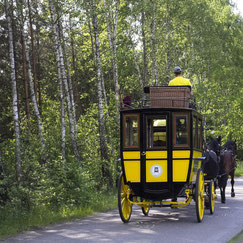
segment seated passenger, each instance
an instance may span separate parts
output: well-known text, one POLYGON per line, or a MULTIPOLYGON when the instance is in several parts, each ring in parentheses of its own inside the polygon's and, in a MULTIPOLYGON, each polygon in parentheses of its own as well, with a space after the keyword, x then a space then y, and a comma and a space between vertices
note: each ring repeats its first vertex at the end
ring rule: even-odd
MULTIPOLYGON (((182 69, 178 66, 174 68, 174 70, 175 78, 169 82, 169 86, 188 86, 192 87, 191 83, 190 80, 182 77, 182 69)), ((191 89, 191 96, 192 94, 192 88, 191 89)))
POLYGON ((123 106, 126 107, 130 107, 131 105, 131 98, 130 93, 128 88, 126 91, 126 95, 123 99, 123 106))

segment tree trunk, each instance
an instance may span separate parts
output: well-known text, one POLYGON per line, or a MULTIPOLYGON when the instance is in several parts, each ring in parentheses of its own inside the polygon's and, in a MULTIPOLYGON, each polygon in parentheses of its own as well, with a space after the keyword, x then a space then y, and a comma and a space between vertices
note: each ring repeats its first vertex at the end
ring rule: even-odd
POLYGON ((115 88, 115 94, 117 110, 118 118, 119 121, 119 110, 120 106, 119 95, 119 88, 118 75, 117 58, 117 54, 116 52, 117 48, 116 37, 117 31, 118 13, 119 0, 116 1, 115 16, 115 20, 111 19, 110 9, 110 5, 107 9, 106 0, 103 1, 103 2, 106 13, 107 28, 107 32, 109 43, 110 50, 112 63, 113 77, 114 84, 115 88))
POLYGON ((22 175, 22 169, 21 150, 20 129, 19 123, 19 119, 17 97, 17 89, 15 67, 15 61, 13 43, 12 21, 10 17, 10 7, 8 2, 10 1, 6 0, 5 1, 6 13, 8 25, 9 45, 9 52, 11 69, 11 73, 12 93, 12 97, 13 117, 14 122, 15 142, 15 152, 16 164, 15 162, 16 169, 16 173, 17 181, 21 181, 22 175))
POLYGON ((95 41, 96 52, 97 70, 97 78, 98 98, 98 102, 99 118, 100 138, 100 144, 101 156, 104 161, 103 161, 102 165, 102 169, 103 177, 109 179, 109 182, 111 185, 112 181, 112 177, 110 171, 109 165, 108 163, 110 162, 108 154, 108 149, 106 136, 104 118, 103 106, 102 97, 102 86, 101 82, 102 72, 102 67, 100 55, 100 49, 99 38, 98 25, 96 11, 96 3, 92 0, 91 0, 92 12, 92 18, 93 26, 95 41))
POLYGON ((76 57, 75 53, 74 42, 73 37, 71 33, 72 27, 72 21, 70 16, 69 18, 69 22, 70 40, 72 56, 72 64, 73 74, 72 78, 73 82, 73 87, 74 101, 77 106, 76 113, 76 115, 77 121, 82 113, 81 109, 81 104, 78 87, 77 75, 76 62, 76 57))
MULTIPOLYGON (((88 21, 89 29, 91 41, 92 51, 94 62, 94 66, 96 70, 97 63, 95 51, 94 45, 94 41, 93 39, 94 39, 91 25, 89 19, 88 21)), ((102 71, 101 76, 101 80, 102 92, 106 108, 108 106, 107 99, 106 91, 105 87, 104 76, 102 71)), ((107 108, 107 114, 109 117, 109 112, 107 108)))
POLYGON ((31 1, 27 0, 28 8, 29 17, 30 33, 31 41, 32 57, 32 64, 33 76, 34 88, 36 99, 37 97, 37 80, 36 63, 35 49, 34 42, 34 34, 33 29, 32 18, 30 2, 31 1))
POLYGON ((44 140, 43 129, 41 119, 37 103, 36 94, 35 92, 33 78, 31 69, 31 65, 29 53, 26 42, 26 37, 24 27, 25 26, 23 12, 22 14, 22 9, 23 5, 21 0, 21 7, 19 4, 16 0, 16 5, 20 8, 20 12, 21 11, 19 15, 20 17, 22 34, 23 42, 23 47, 25 50, 26 59, 27 65, 28 76, 30 88, 30 93, 34 109, 35 114, 37 119, 38 129, 40 137, 40 140, 42 147, 44 153, 45 146, 45 142, 44 140))
MULTIPOLYGON (((147 47, 146 42, 145 25, 145 14, 144 9, 142 9, 141 20, 142 33, 143 49, 143 60, 144 64, 143 77, 143 88, 146 84, 147 86, 147 74, 148 70, 147 57, 147 47)), ((143 0, 143 4, 144 4, 144 0, 143 0)))
POLYGON ((60 39, 62 43, 63 51, 65 66, 65 67, 67 71, 67 77, 69 89, 70 96, 72 109, 74 123, 75 133, 75 137, 76 135, 76 127, 77 123, 76 114, 76 108, 73 91, 73 85, 70 70, 70 65, 68 59, 68 57, 66 51, 65 41, 63 33, 63 28, 61 22, 61 18, 58 14, 58 26, 60 39))
POLYGON ((28 82, 27 74, 26 59, 26 52, 23 39, 23 36, 21 36, 22 51, 22 55, 23 71, 23 79, 24 83, 25 99, 25 110, 26 116, 28 120, 28 124, 29 123, 30 117, 30 108, 29 99, 28 82))
POLYGON ((30 58, 29 56, 29 52, 26 45, 26 41, 25 37, 24 28, 22 28, 22 33, 24 46, 26 51, 26 57, 28 74, 30 89, 31 97, 34 109, 35 114, 37 119, 38 129, 40 137, 40 141, 44 152, 45 146, 45 144, 43 132, 43 128, 42 124, 39 110, 37 102, 37 99, 35 94, 34 85, 31 68, 30 58))
POLYGON ((154 83, 156 87, 157 86, 159 82, 158 77, 157 58, 156 57, 156 36, 155 38, 156 34, 156 6, 154 2, 153 3, 153 9, 151 25, 151 31, 152 39, 151 37, 152 55, 152 83, 154 83))
MULTIPOLYGON (((143 90, 144 86, 142 75, 141 70, 139 64, 139 58, 136 52, 135 48, 135 44, 133 42, 130 31, 129 30, 129 34, 128 34, 130 42, 131 42, 132 48, 134 55, 133 54, 135 66, 136 67, 139 80, 140 85, 142 90, 143 90)), ((145 94, 146 93, 142 92, 143 96, 143 99, 145 99, 145 94)))
POLYGON ((60 61, 60 67, 63 81, 65 90, 66 92, 67 108, 69 120, 70 133, 71 143, 73 150, 74 153, 77 159, 80 160, 80 156, 79 154, 75 136, 75 132, 73 116, 72 111, 71 100, 70 95, 67 78, 65 71, 65 66, 64 62, 62 46, 61 47, 60 39, 58 33, 59 32, 58 29, 57 22, 55 17, 54 6, 52 0, 49 0, 49 5, 52 19, 53 23, 54 34, 55 38, 55 43, 57 43, 58 51, 57 49, 58 58, 60 61))
POLYGON ((169 44, 170 40, 170 28, 169 11, 169 5, 167 0, 167 8, 166 25, 166 51, 167 57, 166 61, 167 71, 167 77, 166 84, 168 84, 171 79, 170 73, 171 71, 171 57, 169 44))

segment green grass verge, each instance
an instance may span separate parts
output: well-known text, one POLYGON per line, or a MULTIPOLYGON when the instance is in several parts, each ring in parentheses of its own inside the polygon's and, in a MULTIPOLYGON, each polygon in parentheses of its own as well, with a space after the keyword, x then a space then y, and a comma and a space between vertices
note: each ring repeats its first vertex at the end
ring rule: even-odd
POLYGON ((0 208, 0 239, 3 239, 5 237, 14 235, 14 234, 44 226, 51 224, 67 221, 74 219, 78 219, 86 216, 91 215, 96 212, 103 212, 117 207, 117 194, 118 193, 114 192, 107 195, 103 194, 97 195, 99 196, 94 196, 94 200, 88 206, 82 207, 64 207, 57 210, 51 210, 50 208, 42 206, 34 208, 29 211, 17 209, 9 208, 0 208))
POLYGON ((235 176, 243 176, 243 161, 237 161, 237 167, 235 172, 235 176))
POLYGON ((228 242, 229 243, 242 243, 243 241, 243 229, 242 231, 228 242))

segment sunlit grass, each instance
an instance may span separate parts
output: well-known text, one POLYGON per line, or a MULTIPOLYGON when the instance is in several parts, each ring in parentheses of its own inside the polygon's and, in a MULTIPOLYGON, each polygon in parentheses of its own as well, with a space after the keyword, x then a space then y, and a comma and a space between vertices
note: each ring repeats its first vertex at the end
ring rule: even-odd
POLYGON ((243 176, 243 161, 237 161, 237 167, 235 172, 235 176, 243 176))
POLYGON ((9 208, 0 209, 0 239, 17 233, 47 225, 57 223, 74 219, 78 219, 92 214, 95 212, 101 212, 116 208, 117 206, 117 196, 115 192, 108 195, 102 194, 95 196, 91 203, 87 206, 83 207, 63 207, 57 210, 53 210, 45 206, 34 208, 29 211, 25 210, 9 208))
POLYGON ((243 229, 242 231, 228 242, 229 243, 242 243, 243 241, 243 229))

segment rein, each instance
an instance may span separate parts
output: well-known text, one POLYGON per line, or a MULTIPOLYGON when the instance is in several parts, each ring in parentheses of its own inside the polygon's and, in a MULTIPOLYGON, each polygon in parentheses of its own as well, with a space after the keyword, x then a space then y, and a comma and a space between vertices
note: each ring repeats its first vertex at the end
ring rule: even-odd
POLYGON ((236 169, 236 167, 232 168, 229 172, 229 173, 226 173, 226 172, 222 174, 217 176, 218 177, 220 178, 225 175, 228 175, 230 172, 236 169))

